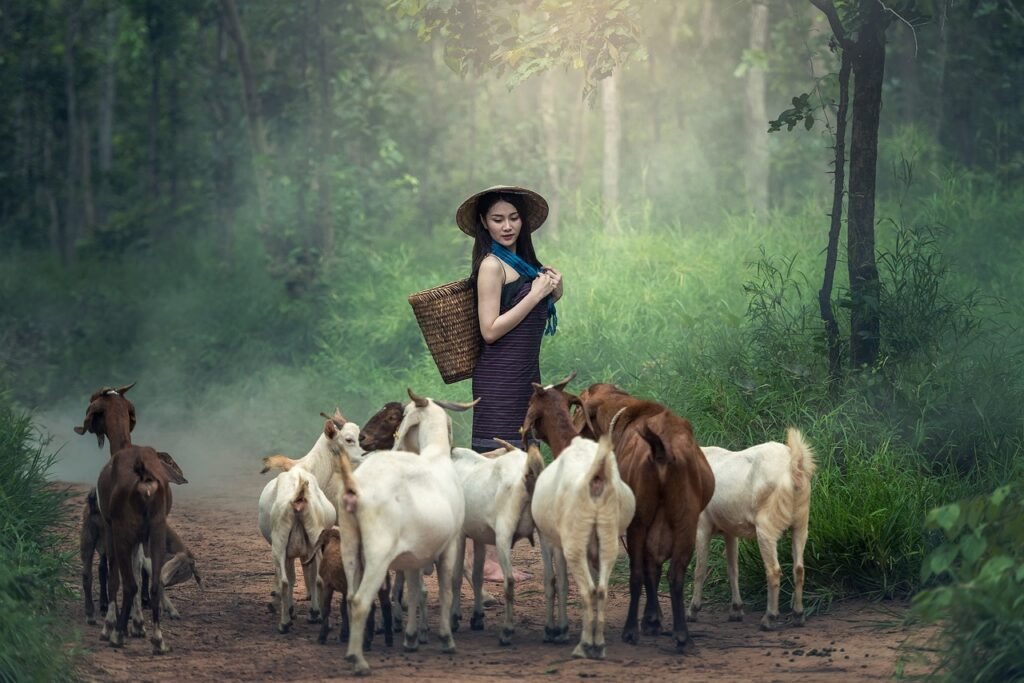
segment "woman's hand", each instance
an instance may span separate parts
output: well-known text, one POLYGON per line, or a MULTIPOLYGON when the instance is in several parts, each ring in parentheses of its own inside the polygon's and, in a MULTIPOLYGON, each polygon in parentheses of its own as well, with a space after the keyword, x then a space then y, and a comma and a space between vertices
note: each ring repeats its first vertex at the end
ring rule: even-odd
POLYGON ((550 267, 545 267, 543 272, 547 274, 554 282, 554 286, 551 293, 554 301, 558 301, 562 297, 563 289, 562 276, 560 272, 554 268, 550 267))
POLYGON ((535 299, 537 303, 554 294, 558 285, 559 280, 558 277, 547 270, 540 272, 533 282, 530 293, 535 299))

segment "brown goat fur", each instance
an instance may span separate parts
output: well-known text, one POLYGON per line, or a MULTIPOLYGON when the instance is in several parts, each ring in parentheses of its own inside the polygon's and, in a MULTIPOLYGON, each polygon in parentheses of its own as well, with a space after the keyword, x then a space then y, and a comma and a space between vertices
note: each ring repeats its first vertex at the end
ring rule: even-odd
MULTIPOLYGON (((330 612, 331 604, 335 591, 340 594, 339 642, 348 641, 349 633, 349 624, 347 600, 348 594, 348 587, 343 564, 340 529, 336 526, 323 529, 314 547, 314 555, 318 550, 322 555, 319 570, 318 580, 322 583, 321 611, 323 620, 318 638, 318 643, 325 644, 330 628, 330 612)), ((387 574, 385 583, 378 595, 381 606, 383 624, 387 625, 391 623, 391 608, 390 595, 391 587, 390 574, 387 574)), ((375 629, 374 624, 374 611, 372 607, 364 635, 364 650, 370 650, 375 629)), ((385 627, 384 632, 386 645, 390 647, 393 643, 393 630, 385 627)))
POLYGON ((394 439, 395 433, 403 418, 403 405, 398 402, 388 402, 376 413, 372 416, 362 428, 359 438, 359 446, 368 452, 380 450, 391 450, 394 446, 394 439))
MULTIPOLYGON (((92 393, 82 426, 75 426, 74 431, 80 435, 95 433, 100 448, 107 442, 112 456, 117 452, 132 445, 131 434, 136 424, 136 413, 134 404, 124 396, 136 383, 119 387, 102 387, 92 393)), ((99 586, 99 605, 101 613, 106 613, 109 600, 107 586, 109 564, 104 536, 104 524, 99 512, 95 489, 90 489, 83 507, 80 534, 80 557, 82 564, 82 581, 84 606, 88 624, 95 624, 92 590, 92 562, 94 554, 98 554, 99 586)), ((188 483, 180 467, 168 453, 156 452, 166 471, 169 481, 179 484, 188 483)), ((148 574, 143 574, 144 603, 148 605, 148 574)), ((194 557, 186 566, 194 568, 194 557)), ((172 617, 178 617, 172 607, 170 612, 172 617)), ((174 555, 180 551, 167 548, 174 555)))
POLYGON ((617 420, 612 438, 622 478, 632 490, 636 499, 636 512, 627 532, 627 548, 630 560, 630 605, 622 636, 625 642, 638 643, 638 610, 641 586, 647 591, 642 630, 645 635, 659 635, 662 627, 657 591, 663 562, 670 559, 669 580, 676 651, 688 651, 691 645, 686 624, 683 592, 687 567, 694 552, 698 518, 714 493, 714 476, 695 438, 689 422, 658 403, 633 397, 612 384, 593 384, 580 395, 586 418, 599 435, 606 432, 615 415, 624 408, 617 420))
MULTIPOLYGON (((163 462, 153 448, 141 446, 131 446, 115 453, 102 469, 97 482, 97 495, 105 526, 107 553, 114 568, 109 577, 110 604, 106 617, 103 633, 116 648, 123 645, 134 600, 139 587, 136 582, 132 564, 135 546, 141 544, 149 549, 153 576, 160 576, 163 568, 167 542, 167 516, 173 504, 167 471, 163 462), (115 623, 117 589, 123 583, 123 601, 115 623)), ((170 651, 163 639, 160 623, 160 612, 163 593, 162 581, 151 581, 150 593, 153 623, 152 645, 155 655, 170 651)), ((133 621, 132 635, 143 635, 142 623, 133 621)))

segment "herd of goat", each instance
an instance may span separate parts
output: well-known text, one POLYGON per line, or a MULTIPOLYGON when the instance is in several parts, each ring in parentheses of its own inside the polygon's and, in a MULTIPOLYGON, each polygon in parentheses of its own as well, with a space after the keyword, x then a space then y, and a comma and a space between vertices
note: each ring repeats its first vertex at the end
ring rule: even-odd
MULTIPOLYGON (((711 535, 723 534, 732 599, 729 620, 743 619, 738 583, 737 538, 756 538, 765 567, 769 599, 760 627, 771 630, 777 621, 781 573, 776 545, 784 530, 792 529, 794 624, 803 625, 803 551, 806 543, 814 456, 798 429, 787 429, 786 443, 766 442, 739 452, 698 445, 689 422, 657 402, 637 398, 610 384, 594 384, 577 396, 565 390, 575 373, 555 385, 535 385, 522 431, 525 450, 499 440, 503 448, 483 454, 453 445, 449 411, 464 411, 476 405, 421 397, 409 390, 409 403, 388 403, 361 428, 339 412, 326 416, 323 429, 307 456, 294 460, 279 454, 265 458, 263 471, 280 470, 259 496, 258 527, 272 549, 275 575, 272 592, 278 632, 290 631, 296 559, 300 560, 311 602, 307 621, 321 624, 320 643, 327 639, 333 593, 340 593, 339 635, 348 638, 347 658, 359 674, 371 670, 364 656, 374 635, 375 601, 379 602, 386 644, 392 645, 392 624, 402 626, 406 651, 428 640, 423 572, 436 571, 441 616, 437 625, 443 653, 455 652, 453 635, 461 621, 460 599, 466 539, 474 541, 472 630, 483 629, 483 545, 494 545, 504 574, 504 615, 498 642, 508 645, 514 632, 514 577, 509 554, 515 541, 539 533, 543 561, 546 614, 544 642, 568 642, 567 579, 572 574, 582 608, 582 630, 573 657, 604 658, 608 581, 622 541, 628 554, 630 602, 621 638, 628 643, 663 634, 658 588, 666 560, 675 650, 685 652, 693 645, 686 627, 700 609, 711 535), (696 550, 694 585, 689 609, 683 603, 686 570, 696 550), (553 461, 545 467, 537 442, 548 444, 553 461), (641 591, 647 594, 642 620, 638 615, 641 591)), ((161 612, 178 617, 163 589, 192 578, 202 586, 194 557, 170 525, 171 485, 187 482, 171 455, 131 443, 136 411, 125 395, 130 386, 98 389, 92 396, 79 434, 94 433, 101 448, 107 439, 111 453, 83 507, 81 540, 82 582, 86 619, 93 624, 92 559, 99 552, 99 603, 105 619, 101 637, 120 647, 127 634, 145 636, 141 609, 151 607, 153 652, 168 652, 160 627, 161 612), (120 611, 115 595, 123 585, 120 611)))

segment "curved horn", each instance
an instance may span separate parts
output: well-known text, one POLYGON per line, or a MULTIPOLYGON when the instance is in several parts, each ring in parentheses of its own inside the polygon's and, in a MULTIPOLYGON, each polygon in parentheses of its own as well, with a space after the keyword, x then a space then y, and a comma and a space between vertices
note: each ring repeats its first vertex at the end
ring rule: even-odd
POLYGON ((614 431, 615 425, 617 421, 621 414, 627 410, 627 407, 623 407, 618 410, 613 417, 609 425, 608 434, 614 444, 614 431))
POLYGON ((115 389, 117 393, 122 395, 135 386, 136 382, 132 382, 131 384, 115 389))
POLYGON ((434 402, 441 407, 454 412, 460 412, 471 409, 482 399, 478 398, 468 403, 462 403, 440 400, 435 400, 434 402))
POLYGON ((510 452, 516 450, 517 450, 516 446, 498 437, 494 437, 493 440, 501 445, 505 448, 506 452, 510 452))
POLYGON ((564 379, 560 382, 553 385, 553 389, 563 390, 568 383, 577 375, 576 371, 573 371, 564 379))
POLYGON ((407 392, 410 398, 413 402, 418 408, 423 408, 427 406, 428 399, 422 397, 414 393, 411 388, 407 388, 407 392))

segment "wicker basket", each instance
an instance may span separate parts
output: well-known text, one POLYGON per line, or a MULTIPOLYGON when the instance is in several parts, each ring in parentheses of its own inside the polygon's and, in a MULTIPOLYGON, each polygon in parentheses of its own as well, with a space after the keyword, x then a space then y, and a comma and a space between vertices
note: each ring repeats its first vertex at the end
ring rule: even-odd
POLYGON ((471 377, 479 355, 481 346, 475 290, 471 282, 467 279, 441 285, 413 294, 408 297, 428 348, 445 383, 450 384, 471 377))

